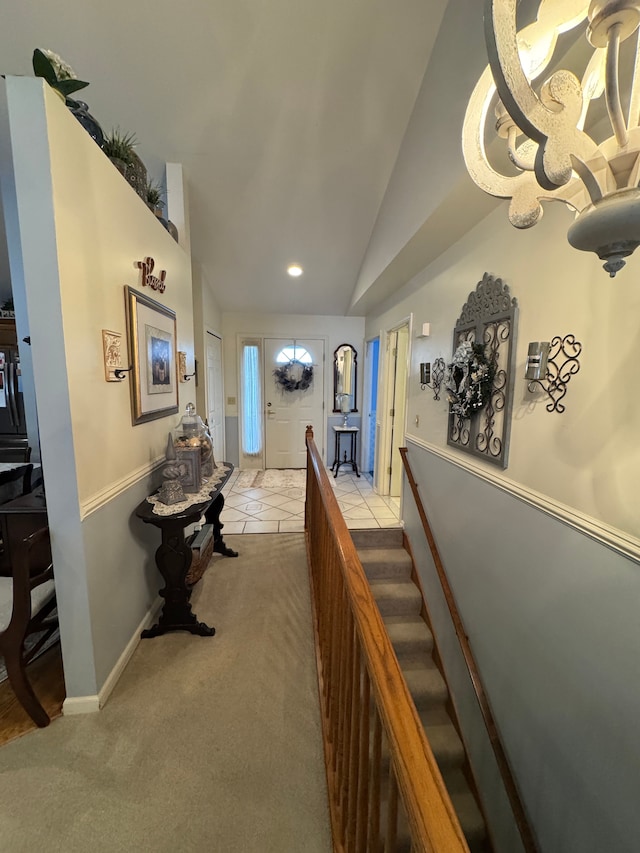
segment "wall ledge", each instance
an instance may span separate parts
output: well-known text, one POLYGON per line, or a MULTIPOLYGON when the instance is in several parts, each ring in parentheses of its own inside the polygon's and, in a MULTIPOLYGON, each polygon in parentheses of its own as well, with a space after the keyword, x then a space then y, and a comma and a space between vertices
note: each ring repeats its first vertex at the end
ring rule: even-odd
POLYGON ((125 477, 113 482, 103 489, 95 493, 86 500, 80 502, 80 516, 82 520, 103 507, 128 489, 153 473, 165 462, 164 454, 133 470, 125 477))
POLYGON ((460 458, 452 452, 415 437, 407 435, 406 442, 427 451, 481 479, 521 501, 551 516, 595 540, 616 552, 640 564, 640 540, 633 536, 583 513, 548 496, 526 487, 503 476, 499 476, 472 461, 460 458))

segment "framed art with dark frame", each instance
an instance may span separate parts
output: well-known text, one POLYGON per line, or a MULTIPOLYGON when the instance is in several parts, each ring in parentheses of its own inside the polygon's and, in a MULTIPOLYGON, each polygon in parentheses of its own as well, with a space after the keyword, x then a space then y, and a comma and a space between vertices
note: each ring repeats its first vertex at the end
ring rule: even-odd
POLYGON ((125 293, 131 378, 132 424, 135 425, 178 413, 178 394, 176 352, 176 312, 126 285, 125 293))

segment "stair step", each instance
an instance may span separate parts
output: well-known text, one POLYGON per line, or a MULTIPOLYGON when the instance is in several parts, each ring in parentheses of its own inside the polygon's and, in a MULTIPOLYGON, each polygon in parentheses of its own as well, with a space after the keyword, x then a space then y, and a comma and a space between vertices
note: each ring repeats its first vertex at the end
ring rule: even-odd
POLYGON ((395 578, 399 577, 410 578, 412 569, 412 562, 409 553, 402 548, 369 547, 362 550, 359 555, 367 577, 371 580, 386 578, 395 578))
POLYGON ((408 669, 403 673, 415 705, 418 711, 438 705, 444 705, 448 697, 447 687, 439 671, 431 660, 430 665, 416 669, 408 669))
POLYGON ((410 579, 399 579, 395 582, 377 581, 371 581, 370 586, 380 612, 381 616, 419 616, 422 606, 422 598, 419 590, 410 579))
POLYGON ((349 530, 352 540, 358 551, 373 548, 403 548, 403 532, 402 528, 378 528, 372 529, 349 530))
POLYGON ((469 847, 473 849, 482 849, 487 840, 486 826, 481 812, 474 796, 470 789, 463 772, 459 769, 445 770, 442 775, 457 816, 469 847))
POLYGON ((433 647, 433 635, 422 618, 408 619, 400 617, 387 617, 384 621, 396 655, 401 664, 409 666, 413 663, 424 664, 430 660, 433 647))

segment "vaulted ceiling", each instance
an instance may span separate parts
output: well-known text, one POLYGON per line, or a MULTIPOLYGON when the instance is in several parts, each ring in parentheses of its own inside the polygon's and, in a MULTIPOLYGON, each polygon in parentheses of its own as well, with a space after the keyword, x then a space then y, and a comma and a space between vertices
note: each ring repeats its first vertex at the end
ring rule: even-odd
POLYGON ((10 4, 5 0, 0 41, 1 71, 6 74, 30 74, 33 48, 48 48, 60 54, 90 86, 80 93, 106 132, 116 126, 137 136, 141 156, 153 177, 161 178, 164 162, 182 162, 189 186, 193 261, 200 266, 222 310, 341 315, 347 311, 388 182, 415 103, 447 0, 212 0, 112 0, 105 4, 80 4, 65 0, 24 0, 10 4), (290 261, 300 262, 306 273, 295 282, 285 274, 290 261))

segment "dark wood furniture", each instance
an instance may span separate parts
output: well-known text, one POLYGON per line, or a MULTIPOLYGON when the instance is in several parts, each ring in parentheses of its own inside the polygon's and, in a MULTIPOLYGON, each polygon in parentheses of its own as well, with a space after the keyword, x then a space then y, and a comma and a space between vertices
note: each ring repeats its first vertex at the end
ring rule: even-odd
POLYGON ((32 450, 30 446, 22 446, 15 444, 17 445, 4 445, 0 446, 0 463, 21 462, 28 463, 30 460, 32 450))
POLYGON ((25 668, 49 640, 58 627, 58 622, 54 612, 56 604, 49 530, 45 526, 18 543, 14 542, 11 577, 0 577, 0 654, 4 657, 8 678, 18 700, 37 725, 42 728, 49 724, 50 718, 37 697, 27 677, 25 668), (28 637, 38 634, 36 641, 25 651, 25 642, 28 637), (37 568, 43 553, 48 554, 44 569, 37 568))
POLYGON ((153 512, 153 505, 146 498, 135 510, 135 515, 143 521, 160 529, 162 538, 161 544, 155 555, 157 567, 165 583, 159 594, 164 598, 164 605, 158 623, 142 632, 141 638, 152 638, 170 631, 183 630, 201 636, 214 636, 215 629, 198 620, 192 609, 190 602, 191 591, 186 580, 192 557, 191 549, 185 541, 185 528, 199 521, 203 514, 207 516, 207 521, 213 523, 219 537, 213 548, 223 554, 225 546, 220 533, 221 526, 219 517, 225 502, 221 492, 234 467, 228 463, 223 463, 227 469, 223 480, 213 489, 209 500, 189 507, 185 510, 171 515, 159 515, 153 512), (217 517, 213 518, 211 512, 212 508, 217 517))
POLYGON ((33 464, 29 463, 23 464, 19 462, 5 462, 5 460, 0 460, 0 504, 4 503, 27 494, 31 491, 32 483, 33 464))
MULTIPOLYGON (((48 525, 46 502, 43 489, 39 487, 33 491, 0 505, 0 539, 2 543, 0 554, 0 576, 9 576, 17 550, 24 539, 40 528, 48 525)), ((49 556, 46 549, 36 548, 31 558, 37 560, 37 568, 42 570, 49 556)))
POLYGON ((338 472, 341 465, 345 464, 349 464, 358 477, 360 477, 356 461, 357 449, 357 436, 359 431, 359 427, 339 426, 333 426, 335 437, 335 446, 334 461, 330 470, 335 471, 334 478, 337 478, 338 472), (344 456, 342 460, 340 459, 341 447, 341 440, 344 435, 348 436, 350 440, 350 447, 349 458, 347 458, 347 453, 344 449, 344 456))

